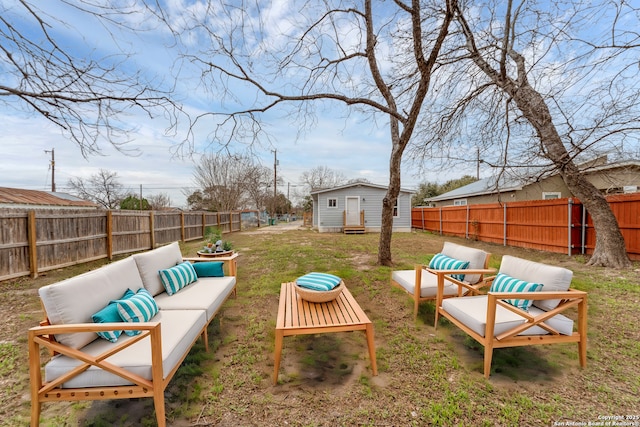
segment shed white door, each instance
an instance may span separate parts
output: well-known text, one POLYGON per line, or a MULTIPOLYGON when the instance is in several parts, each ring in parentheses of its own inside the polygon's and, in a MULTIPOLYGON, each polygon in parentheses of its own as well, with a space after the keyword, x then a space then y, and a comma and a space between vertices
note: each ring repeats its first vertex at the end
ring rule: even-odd
POLYGON ((360 225, 359 200, 359 196, 354 197, 346 197, 346 226, 360 225))

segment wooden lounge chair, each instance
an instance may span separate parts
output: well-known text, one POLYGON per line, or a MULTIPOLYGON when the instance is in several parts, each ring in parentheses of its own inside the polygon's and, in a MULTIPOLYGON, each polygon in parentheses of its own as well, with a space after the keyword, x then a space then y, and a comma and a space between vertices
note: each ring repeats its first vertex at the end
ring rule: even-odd
POLYGON ((413 270, 401 270, 393 271, 391 275, 391 284, 407 292, 414 301, 414 317, 417 316, 419 303, 431 300, 435 301, 439 284, 443 287, 443 298, 462 296, 469 293, 476 294, 478 289, 482 287, 484 274, 495 273, 495 269, 488 269, 490 254, 482 250, 459 245, 445 241, 441 254, 456 260, 468 262, 467 268, 462 270, 454 268, 442 269, 431 268, 426 265, 416 265, 413 270), (421 284, 416 287, 416 283, 421 284))
MULTIPOLYGON (((543 264, 504 255, 498 275, 486 280, 493 285, 487 294, 445 299, 444 286, 439 286, 436 304, 437 308, 435 324, 436 328, 439 316, 445 317, 479 343, 484 346, 484 377, 489 378, 494 348, 573 342, 578 344, 579 360, 582 367, 586 367, 587 321, 587 293, 570 288, 573 273, 568 269, 543 264), (574 331, 574 321, 566 315, 570 308, 577 308, 577 331, 574 331), (505 291, 510 283, 515 284, 519 283, 523 292, 505 291), (542 284, 541 290, 533 290, 535 284, 542 284), (531 302, 530 308, 525 306, 531 302), (509 282, 512 277, 515 281, 509 282), (522 285, 522 282, 531 286, 522 285)), ((469 291, 475 291, 474 287, 469 287, 469 291)))

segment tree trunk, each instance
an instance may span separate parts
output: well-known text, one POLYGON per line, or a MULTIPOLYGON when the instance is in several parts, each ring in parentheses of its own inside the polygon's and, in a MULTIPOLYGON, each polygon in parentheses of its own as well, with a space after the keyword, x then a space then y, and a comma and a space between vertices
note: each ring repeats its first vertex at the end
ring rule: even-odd
MULTIPOLYGON (((524 57, 512 48, 509 38, 512 32, 506 31, 502 52, 502 66, 498 71, 484 59, 476 45, 473 34, 461 11, 457 9, 459 22, 467 40, 467 47, 473 61, 493 83, 512 98, 524 117, 536 131, 544 156, 553 162, 570 191, 579 198, 592 217, 596 234, 596 247, 588 264, 619 268, 628 268, 632 265, 628 257, 624 240, 615 217, 607 201, 597 188, 590 183, 572 161, 552 120, 552 116, 543 96, 529 84, 526 65, 524 57), (516 78, 510 77, 504 64, 508 56, 515 64, 516 78)), ((505 28, 509 27, 511 16, 507 14, 505 28)), ((512 1, 508 1, 507 10, 511 9, 512 1)))
POLYGON ((386 266, 392 266, 391 243, 393 228, 393 210, 400 191, 401 175, 401 167, 402 149, 398 144, 394 143, 392 152, 390 158, 390 177, 388 190, 383 201, 381 223, 381 229, 378 253, 378 264, 386 266))
POLYGON ((594 252, 588 264, 593 265, 618 268, 630 268, 632 265, 627 254, 625 242, 616 219, 610 207, 603 194, 585 178, 584 174, 577 168, 571 159, 552 121, 550 113, 541 95, 527 84, 517 90, 513 91, 513 98, 525 117, 533 126, 537 132, 547 157, 555 164, 570 191, 577 196, 590 214, 592 218, 596 235, 596 243, 594 252))

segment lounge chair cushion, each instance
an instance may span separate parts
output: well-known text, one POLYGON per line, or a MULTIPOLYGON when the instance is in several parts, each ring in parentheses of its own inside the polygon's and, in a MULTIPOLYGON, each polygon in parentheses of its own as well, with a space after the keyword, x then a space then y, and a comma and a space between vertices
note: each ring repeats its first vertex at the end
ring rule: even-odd
MULTIPOLYGON (((507 255, 503 255, 499 272, 522 280, 543 284, 545 291, 567 291, 570 286, 573 274, 573 271, 560 267, 547 265, 507 255)), ((533 305, 543 310, 548 311, 554 309, 559 304, 560 300, 538 300, 533 302, 533 305)))
MULTIPOLYGON (((512 293, 527 292, 536 292, 542 290, 543 285, 537 283, 533 283, 511 277, 503 273, 499 273, 493 281, 489 292, 508 292, 512 293)), ((505 299, 504 301, 523 310, 527 311, 532 304, 533 300, 514 298, 512 299, 505 299)))
POLYGON ((133 255, 139 271, 139 274, 145 287, 153 297, 166 291, 160 279, 159 270, 169 268, 177 265, 183 262, 182 255, 178 243, 175 242, 168 245, 146 252, 133 255))
MULTIPOLYGON (((488 252, 478 249, 460 245, 450 242, 445 242, 441 253, 455 259, 469 261, 468 269, 482 269, 486 267, 485 264, 488 252)), ((479 282, 481 278, 481 274, 473 274, 475 275, 466 274, 463 280, 470 284, 475 284, 479 282)))
POLYGON ((176 293, 188 285, 198 280, 196 272, 193 266, 190 262, 183 262, 173 267, 159 270, 160 279, 167 294, 172 295, 176 293))
MULTIPOLYGON (((437 276, 432 274, 425 270, 422 271, 420 290, 420 298, 435 298, 437 291, 437 276)), ((392 279, 404 288, 409 293, 414 295, 415 270, 400 270, 392 272, 392 279)), ((444 296, 458 295, 458 286, 445 279, 444 284, 444 296)), ((463 288, 463 295, 467 293, 469 289, 463 288)))
MULTIPOLYGON (((434 255, 429 264, 429 268, 436 270, 461 270, 466 269, 469 265, 469 261, 460 260, 453 258, 447 256, 441 253, 434 255)), ((451 276, 458 280, 463 281, 465 276, 464 274, 455 274, 451 276)))
MULTIPOLYGON (((485 295, 480 295, 461 298, 449 298, 442 301, 442 308, 466 326, 483 337, 485 336, 488 297, 485 295)), ((496 308, 496 320, 494 330, 494 337, 517 326, 527 321, 521 316, 499 305, 496 308)), ((573 332, 573 321, 562 314, 557 314, 546 321, 546 324, 555 329, 563 335, 571 335, 573 332)), ((538 326, 534 326, 524 331, 519 335, 542 335, 547 334, 549 332, 538 326)), ((531 306, 529 314, 534 315, 538 315, 544 312, 538 308, 531 306)))

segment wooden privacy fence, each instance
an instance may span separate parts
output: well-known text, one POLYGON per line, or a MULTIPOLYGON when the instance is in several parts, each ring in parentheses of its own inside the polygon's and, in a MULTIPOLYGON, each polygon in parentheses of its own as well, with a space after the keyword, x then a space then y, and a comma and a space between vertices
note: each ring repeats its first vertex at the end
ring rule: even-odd
POLYGON ((242 220, 252 216, 257 217, 258 211, 227 212, 126 211, 58 210, 0 210, 0 281, 27 275, 37 277, 38 273, 103 258, 111 259, 115 255, 147 250, 160 245, 176 241, 189 241, 204 238, 208 226, 218 227, 224 234, 242 230, 242 220))
MULTIPOLYGON (((593 254, 596 236, 591 217, 579 200, 570 198, 559 199, 443 207, 418 207, 412 209, 412 227, 430 231, 444 235, 450 235, 488 242, 560 253, 575 254, 593 254)), ((640 193, 610 196, 607 199, 616 218, 625 241, 628 255, 633 260, 640 260, 640 193)))

